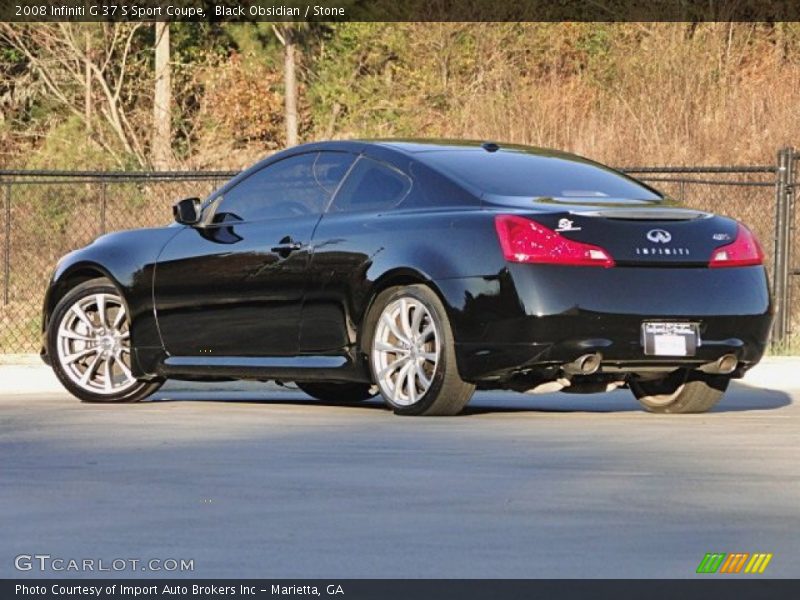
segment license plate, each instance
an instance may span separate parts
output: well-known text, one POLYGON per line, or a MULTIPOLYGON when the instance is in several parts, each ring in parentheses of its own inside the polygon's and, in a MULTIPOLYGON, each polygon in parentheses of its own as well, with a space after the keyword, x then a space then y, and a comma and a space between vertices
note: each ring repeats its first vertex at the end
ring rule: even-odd
POLYGON ((699 324, 688 322, 643 322, 642 327, 642 343, 645 355, 664 356, 694 356, 700 343, 699 324))

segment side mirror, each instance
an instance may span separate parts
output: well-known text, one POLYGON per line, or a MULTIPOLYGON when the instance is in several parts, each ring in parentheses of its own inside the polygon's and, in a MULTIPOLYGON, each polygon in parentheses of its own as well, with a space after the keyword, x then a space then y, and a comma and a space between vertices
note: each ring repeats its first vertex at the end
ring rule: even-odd
POLYGON ((195 225, 200 221, 201 215, 201 199, 194 197, 181 200, 173 205, 173 213, 175 221, 180 224, 187 225, 195 225))

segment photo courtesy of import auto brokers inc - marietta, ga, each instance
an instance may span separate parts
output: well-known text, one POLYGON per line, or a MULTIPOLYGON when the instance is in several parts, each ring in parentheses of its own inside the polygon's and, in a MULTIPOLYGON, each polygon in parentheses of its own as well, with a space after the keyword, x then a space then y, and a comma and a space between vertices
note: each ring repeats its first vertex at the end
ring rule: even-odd
POLYGON ((293 383, 313 397, 333 402, 356 402, 378 394, 400 415, 457 415, 477 389, 589 393, 627 387, 646 410, 658 413, 706 412, 721 399, 731 379, 742 377, 764 354, 773 316, 761 247, 748 228, 732 219, 682 207, 649 186, 603 165, 563 152, 489 142, 404 140, 313 142, 275 154, 235 177, 206 199, 188 198, 174 205, 175 222, 164 227, 111 233, 59 260, 44 301, 42 354, 69 392, 89 403, 144 400, 168 378, 194 380, 250 379, 293 383))

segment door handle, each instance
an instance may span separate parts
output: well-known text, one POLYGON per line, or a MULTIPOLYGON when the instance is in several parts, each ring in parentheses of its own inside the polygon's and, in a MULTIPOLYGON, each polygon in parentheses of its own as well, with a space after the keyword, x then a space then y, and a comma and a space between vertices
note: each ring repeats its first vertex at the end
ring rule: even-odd
POLYGON ((294 241, 291 237, 288 236, 281 239, 279 243, 271 248, 271 251, 276 253, 284 258, 303 247, 302 243, 294 241))

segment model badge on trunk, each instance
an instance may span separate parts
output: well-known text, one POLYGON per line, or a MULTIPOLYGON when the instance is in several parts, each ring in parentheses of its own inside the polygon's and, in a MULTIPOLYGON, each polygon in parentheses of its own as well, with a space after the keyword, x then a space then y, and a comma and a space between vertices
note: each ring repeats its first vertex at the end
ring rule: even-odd
POLYGON ((571 231, 580 231, 582 227, 575 227, 572 220, 566 218, 561 218, 558 222, 558 227, 554 230, 558 232, 571 231))

